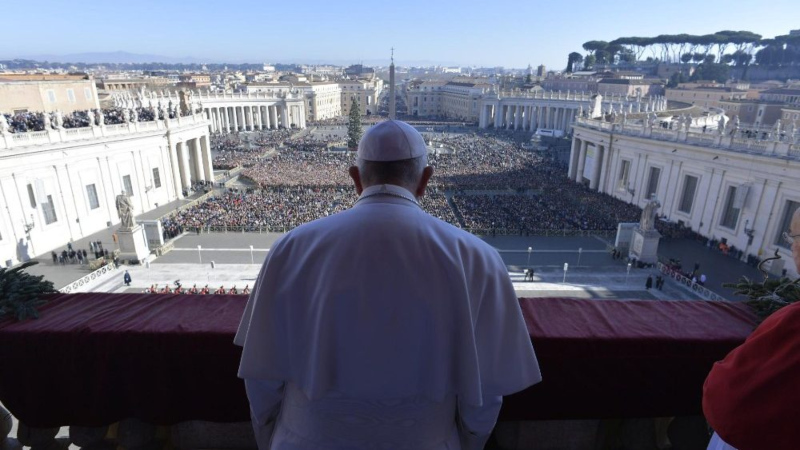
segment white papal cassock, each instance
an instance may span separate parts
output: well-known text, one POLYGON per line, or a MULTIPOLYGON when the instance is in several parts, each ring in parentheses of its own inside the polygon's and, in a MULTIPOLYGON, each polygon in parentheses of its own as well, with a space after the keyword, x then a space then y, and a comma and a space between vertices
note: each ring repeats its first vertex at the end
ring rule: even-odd
POLYGON ((539 368, 506 267, 497 252, 481 240, 425 213, 414 201, 411 193, 397 186, 383 185, 366 188, 354 208, 297 228, 274 243, 249 300, 234 343, 244 347, 238 376, 245 379, 259 449, 298 449, 321 448, 352 449, 435 449, 482 448, 495 424, 503 397, 541 381, 539 368))

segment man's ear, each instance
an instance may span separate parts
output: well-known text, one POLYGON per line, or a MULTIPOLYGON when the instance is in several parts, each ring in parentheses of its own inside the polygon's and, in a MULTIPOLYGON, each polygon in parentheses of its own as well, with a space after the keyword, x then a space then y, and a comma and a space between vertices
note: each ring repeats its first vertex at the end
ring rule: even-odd
POLYGON ((363 191, 363 187, 361 179, 359 170, 357 166, 352 166, 348 168, 348 172, 354 183, 357 194, 360 195, 363 191))
POLYGON ((429 180, 433 173, 433 167, 427 165, 423 170, 421 178, 419 183, 414 193, 417 198, 424 196, 425 190, 429 180))

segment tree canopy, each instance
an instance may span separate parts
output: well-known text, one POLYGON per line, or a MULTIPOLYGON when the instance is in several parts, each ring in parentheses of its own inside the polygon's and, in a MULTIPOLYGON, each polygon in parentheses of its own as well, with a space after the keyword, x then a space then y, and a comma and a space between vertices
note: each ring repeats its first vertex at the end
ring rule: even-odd
MULTIPOLYGON (((715 33, 702 35, 682 34, 666 34, 650 37, 631 36, 618 38, 611 41, 591 40, 582 44, 585 55, 582 59, 584 68, 590 68, 597 64, 608 64, 631 63, 642 60, 653 62, 678 63, 711 64, 744 67, 746 73, 747 67, 753 64, 775 67, 794 66, 800 65, 800 36, 780 35, 770 39, 765 39, 759 34, 744 30, 723 30, 715 33)), ((575 63, 582 61, 574 56, 572 51, 568 57, 568 71, 575 68, 575 63)))

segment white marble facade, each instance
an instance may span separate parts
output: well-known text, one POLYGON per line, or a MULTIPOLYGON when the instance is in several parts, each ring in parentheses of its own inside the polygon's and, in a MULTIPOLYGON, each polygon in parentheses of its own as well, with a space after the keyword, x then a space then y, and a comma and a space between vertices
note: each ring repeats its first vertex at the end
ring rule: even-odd
POLYGON ((115 203, 115 197, 123 191, 130 193, 136 215, 183 197, 183 193, 196 181, 214 181, 208 131, 209 123, 200 114, 175 119, 16 134, 0 134, 0 263, 5 266, 64 247, 70 240, 77 240, 119 223, 115 203))
MULTIPOLYGON (((766 258, 778 251, 784 262, 791 261, 790 247, 780 236, 787 229, 791 214, 800 203, 800 140, 795 136, 758 140, 732 137, 730 133, 704 132, 700 129, 669 130, 640 124, 612 124, 595 120, 582 119, 575 123, 568 173, 570 180, 587 184, 591 188, 643 207, 653 193, 663 206, 658 212, 672 222, 681 222, 705 237, 726 240, 728 244, 744 251, 743 259, 750 255, 766 258)), ((777 274, 784 267, 791 276, 797 276, 793 264, 779 262, 770 269, 777 274)))

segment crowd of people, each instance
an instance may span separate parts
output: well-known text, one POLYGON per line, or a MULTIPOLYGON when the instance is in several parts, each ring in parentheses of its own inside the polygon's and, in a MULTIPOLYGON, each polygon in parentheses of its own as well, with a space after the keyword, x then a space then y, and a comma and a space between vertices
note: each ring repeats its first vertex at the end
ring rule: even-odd
MULTIPOLYGON (((639 222, 641 208, 564 179, 565 165, 547 153, 527 151, 518 136, 503 130, 481 130, 464 133, 451 133, 437 130, 424 135, 434 149, 429 156, 429 163, 435 168, 427 194, 419 203, 429 213, 459 227, 478 231, 505 234, 541 233, 546 230, 615 230, 619 222, 639 222)), ((164 236, 173 236, 185 230, 195 231, 224 227, 248 230, 285 231, 307 222, 342 211, 352 206, 357 197, 346 169, 355 163, 352 152, 330 150, 333 140, 340 139, 337 133, 292 133, 288 130, 271 130, 247 135, 226 135, 213 137, 212 147, 216 152, 215 167, 227 169, 242 167, 241 176, 252 182, 254 188, 240 191, 231 190, 164 220, 164 236)), ((685 237, 691 230, 659 220, 656 227, 669 237, 685 237)))
POLYGON ((280 147, 291 138, 291 131, 282 129, 252 134, 249 139, 243 139, 241 135, 236 134, 216 135, 211 136, 211 148, 215 155, 213 162, 215 168, 223 170, 231 170, 238 167, 248 168, 256 166, 262 163, 271 150, 280 147))
POLYGON ((312 188, 305 188, 277 188, 268 190, 254 189, 242 192, 228 191, 221 195, 210 199, 198 205, 183 211, 165 220, 164 229, 193 231, 223 227, 242 229, 246 231, 285 231, 307 222, 345 210, 357 199, 352 188, 312 188))

